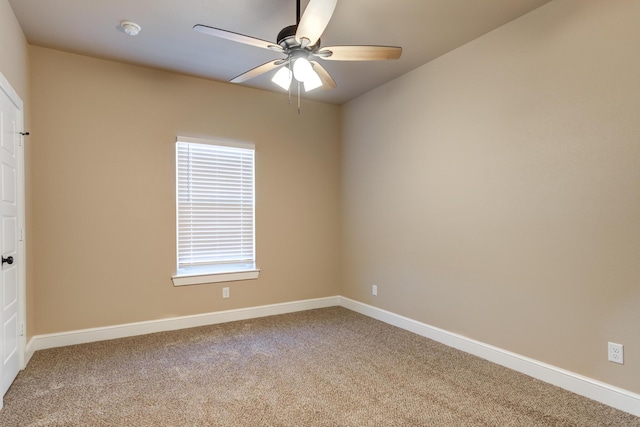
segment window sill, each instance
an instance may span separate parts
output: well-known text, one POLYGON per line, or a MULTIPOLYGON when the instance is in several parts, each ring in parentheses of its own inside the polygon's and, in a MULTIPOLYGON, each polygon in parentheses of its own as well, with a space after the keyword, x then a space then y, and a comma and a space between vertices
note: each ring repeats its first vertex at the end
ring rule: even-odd
POLYGON ((202 284, 224 282, 248 280, 257 279, 260 271, 259 269, 251 269, 253 270, 231 271, 216 273, 185 274, 173 276, 172 279, 174 286, 182 286, 202 284))

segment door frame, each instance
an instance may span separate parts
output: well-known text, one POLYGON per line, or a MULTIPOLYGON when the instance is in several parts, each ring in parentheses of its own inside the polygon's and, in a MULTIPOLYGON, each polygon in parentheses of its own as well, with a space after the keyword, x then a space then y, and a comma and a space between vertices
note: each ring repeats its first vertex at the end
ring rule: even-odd
MULTIPOLYGON (((25 357, 27 340, 26 327, 26 252, 25 244, 26 240, 25 213, 25 175, 24 134, 17 140, 19 141, 16 152, 17 192, 18 229, 17 246, 17 253, 19 258, 18 269, 18 299, 19 343, 19 362, 21 370, 25 368, 28 361, 25 357)), ((17 108, 17 120, 16 127, 18 132, 24 132, 24 104, 22 100, 1 72, 0 73, 0 90, 5 93, 17 108)), ((0 410, 3 406, 3 396, 0 396, 0 410)))

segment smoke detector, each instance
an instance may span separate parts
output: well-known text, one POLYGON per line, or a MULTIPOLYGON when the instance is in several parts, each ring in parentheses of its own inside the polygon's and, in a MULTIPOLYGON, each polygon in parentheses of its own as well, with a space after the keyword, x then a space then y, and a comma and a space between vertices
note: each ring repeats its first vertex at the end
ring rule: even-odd
POLYGON ((121 27, 127 35, 136 36, 141 30, 141 26, 133 22, 129 21, 122 21, 120 24, 121 27))

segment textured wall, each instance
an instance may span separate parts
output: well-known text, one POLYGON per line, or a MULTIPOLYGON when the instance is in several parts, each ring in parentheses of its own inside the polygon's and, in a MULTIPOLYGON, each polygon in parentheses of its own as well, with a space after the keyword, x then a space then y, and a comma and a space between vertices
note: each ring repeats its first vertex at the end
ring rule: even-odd
POLYGON ((41 334, 329 296, 339 294, 339 205, 340 147, 339 107, 303 100, 301 117, 282 95, 112 62, 32 46, 33 136, 33 194, 34 222, 31 240, 35 248, 36 288, 36 333, 41 334), (256 147, 256 213, 257 263, 262 272, 259 279, 250 281, 174 287, 170 278, 175 271, 175 135, 223 138, 254 142, 256 147), (222 300, 221 287, 230 286, 231 298, 222 300))
POLYGON ((640 3, 635 1, 557 0, 345 105, 343 120, 343 294, 408 317, 636 392, 640 392, 640 169, 640 54, 640 3), (625 366, 607 363, 607 341, 625 344, 625 366), (378 284, 378 297, 371 297, 371 284, 378 284))
POLYGON ((8 0, 0 0, 0 71, 9 82, 24 102, 26 102, 28 97, 29 75, 28 45, 11 7, 8 0))

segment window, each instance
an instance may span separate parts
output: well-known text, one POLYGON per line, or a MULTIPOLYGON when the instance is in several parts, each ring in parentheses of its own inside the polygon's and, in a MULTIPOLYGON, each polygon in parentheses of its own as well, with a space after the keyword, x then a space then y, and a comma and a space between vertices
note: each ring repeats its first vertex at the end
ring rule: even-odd
POLYGON ((254 145, 249 143, 206 140, 178 136, 176 144, 177 243, 177 273, 173 280, 175 286, 258 278, 258 272, 255 261, 255 214, 254 145))

